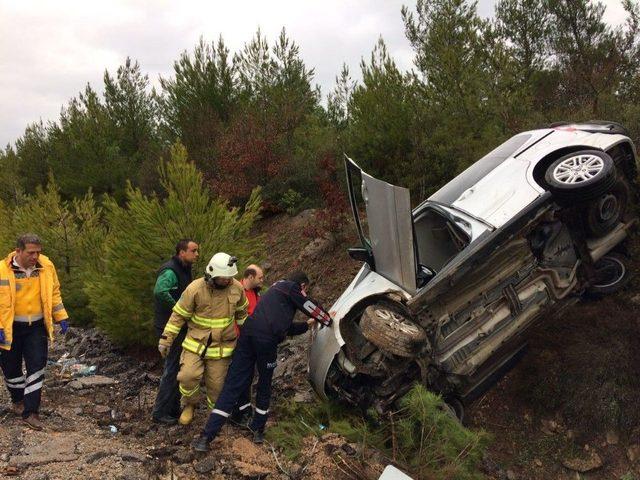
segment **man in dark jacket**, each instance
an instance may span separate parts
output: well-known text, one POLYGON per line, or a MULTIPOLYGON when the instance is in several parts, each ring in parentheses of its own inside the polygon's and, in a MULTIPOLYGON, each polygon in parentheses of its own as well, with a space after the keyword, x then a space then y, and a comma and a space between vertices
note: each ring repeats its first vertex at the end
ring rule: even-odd
MULTIPOLYGON (((252 315, 259 301, 261 296, 260 292, 264 281, 264 274, 262 268, 254 264, 250 264, 245 270, 241 281, 247 298, 249 302, 248 310, 248 314, 252 315)), ((237 424, 244 424, 248 422, 251 416, 251 385, 253 381, 253 373, 248 382, 247 388, 240 396, 238 400, 237 409, 236 407, 230 419, 237 424)), ((238 326, 237 334, 240 335, 240 330, 238 326)))
POLYGON ((212 411, 202 434, 194 441, 193 446, 197 451, 208 451, 208 445, 220 431, 251 379, 256 365, 258 372, 258 379, 255 404, 255 413, 250 427, 254 434, 254 442, 262 443, 270 401, 272 376, 277 363, 277 345, 288 335, 298 335, 306 332, 314 320, 328 327, 332 321, 330 315, 314 301, 305 295, 310 281, 304 272, 298 271, 289 275, 286 280, 277 281, 261 298, 254 312, 245 322, 221 392, 212 411), (293 323, 294 314, 298 309, 311 319, 305 323, 293 323))
MULTIPOLYGON (((155 320, 154 325, 158 339, 162 334, 173 307, 185 289, 192 281, 192 266, 199 256, 199 248, 197 243, 190 239, 182 239, 176 245, 176 254, 159 268, 154 291, 155 320)), ((166 424, 175 424, 180 413, 180 396, 176 377, 179 369, 179 361, 182 349, 181 345, 186 333, 186 328, 183 328, 170 350, 166 358, 163 372, 153 410, 152 416, 155 421, 166 424)))

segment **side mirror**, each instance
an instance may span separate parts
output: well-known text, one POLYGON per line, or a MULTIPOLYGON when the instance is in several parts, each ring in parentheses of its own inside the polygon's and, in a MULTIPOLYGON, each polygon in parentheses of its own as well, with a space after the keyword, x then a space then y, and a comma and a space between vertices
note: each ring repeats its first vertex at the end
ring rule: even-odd
POLYGON ((367 263, 373 271, 375 269, 375 265, 373 256, 370 251, 364 248, 358 247, 356 248, 350 248, 347 250, 350 257, 355 260, 367 263))

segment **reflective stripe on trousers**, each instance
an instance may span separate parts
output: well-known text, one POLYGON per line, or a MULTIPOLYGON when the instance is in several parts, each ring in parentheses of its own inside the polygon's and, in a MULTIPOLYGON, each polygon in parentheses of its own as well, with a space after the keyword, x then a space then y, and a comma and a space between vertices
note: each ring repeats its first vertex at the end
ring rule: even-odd
POLYGON ((40 320, 32 324, 15 322, 13 326, 13 339, 10 351, 0 350, 0 363, 12 402, 16 403, 24 401, 24 409, 23 416, 27 416, 32 413, 38 413, 40 405, 48 348, 48 340, 44 322, 40 320), (26 367, 26 375, 22 369, 23 361, 26 367))

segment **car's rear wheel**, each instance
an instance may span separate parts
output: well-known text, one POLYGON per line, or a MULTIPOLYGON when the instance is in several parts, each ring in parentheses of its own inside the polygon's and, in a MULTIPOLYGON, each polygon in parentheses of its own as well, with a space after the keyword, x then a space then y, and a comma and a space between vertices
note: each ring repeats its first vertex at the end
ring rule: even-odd
POLYGON ((624 180, 619 179, 610 190, 600 197, 590 202, 587 207, 585 221, 587 234, 596 237, 602 237, 611 231, 622 219, 627 209, 630 189, 624 180))
POLYGON ((620 291, 628 284, 629 276, 628 259, 622 254, 615 252, 611 252, 605 255, 594 264, 595 278, 588 290, 589 293, 597 296, 611 294, 620 291))
POLYGON ((403 357, 412 357, 417 355, 425 344, 427 340, 426 332, 418 325, 396 310, 385 305, 371 305, 364 310, 360 322, 360 329, 364 337, 370 342, 382 350, 403 357))
POLYGON ((583 150, 565 155, 553 162, 547 169, 545 175, 545 181, 554 197, 561 204, 573 204, 577 202, 591 201, 602 196, 613 187, 616 179, 614 162, 607 153, 597 150, 583 150))

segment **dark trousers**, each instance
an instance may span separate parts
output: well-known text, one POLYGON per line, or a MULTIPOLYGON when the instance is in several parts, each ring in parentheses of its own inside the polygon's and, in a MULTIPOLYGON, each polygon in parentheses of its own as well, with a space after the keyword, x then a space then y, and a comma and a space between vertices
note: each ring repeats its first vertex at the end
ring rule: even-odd
POLYGON ((180 414, 180 395, 178 387, 177 376, 180 366, 180 358, 182 351, 182 343, 186 335, 187 327, 185 326, 181 330, 174 341, 165 360, 164 368, 153 409, 152 416, 157 419, 166 416, 177 418, 180 414))
POLYGON ((4 375, 4 380, 10 394, 12 403, 24 402, 23 419, 33 413, 38 414, 41 400, 41 395, 48 352, 48 336, 42 320, 30 324, 18 322, 13 322, 13 338, 10 351, 0 350, 0 366, 4 375), (23 370, 23 360, 26 368, 26 375, 23 370))
POLYGON ((209 417, 203 433, 209 440, 213 439, 219 432, 241 397, 246 393, 251 384, 255 367, 257 367, 258 375, 255 404, 255 412, 250 427, 253 431, 263 431, 266 423, 271 396, 271 386, 273 374, 276 364, 278 342, 273 340, 264 340, 251 336, 246 336, 241 334, 228 371, 223 388, 209 417))

